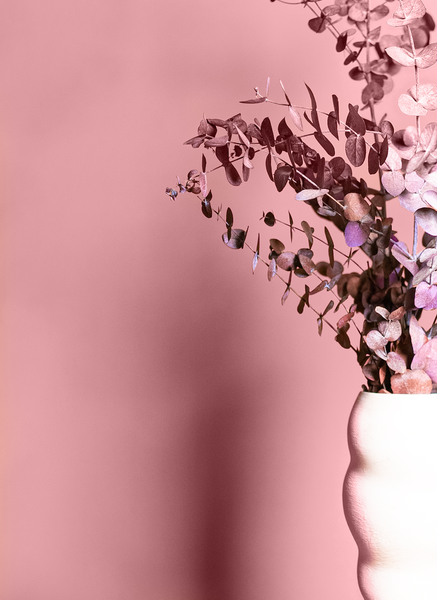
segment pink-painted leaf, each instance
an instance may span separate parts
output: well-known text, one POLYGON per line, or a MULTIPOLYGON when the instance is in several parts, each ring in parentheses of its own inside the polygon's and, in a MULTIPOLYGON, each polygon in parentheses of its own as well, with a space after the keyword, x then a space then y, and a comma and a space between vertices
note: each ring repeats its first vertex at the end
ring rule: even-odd
POLYGON ((422 197, 426 204, 433 208, 437 210, 437 193, 433 190, 428 190, 424 192, 422 197))
POLYGON ((395 352, 389 352, 387 356, 387 363, 388 367, 397 373, 405 373, 406 369, 406 364, 404 359, 400 355, 395 352))
POLYGON ((437 62, 437 43, 429 44, 422 49, 420 51, 416 56, 416 63, 419 68, 425 69, 430 67, 437 62))
POLYGON ((428 233, 433 236, 437 236, 437 212, 431 208, 422 208, 414 212, 418 223, 426 233, 428 233))
POLYGON ((410 255, 407 248, 406 244, 403 242, 396 242, 392 248, 392 253, 398 262, 410 271, 414 275, 418 272, 419 268, 416 262, 410 255))
POLYGON ((417 354, 422 347, 428 342, 428 339, 425 332, 420 325, 418 321, 414 315, 411 315, 410 324, 410 336, 414 354, 417 354))
POLYGON ((404 191, 405 187, 405 183, 404 176, 401 171, 387 171, 383 173, 381 180, 387 192, 393 196, 398 196, 404 191))
POLYGON ((275 258, 272 258, 269 265, 267 273, 268 281, 271 281, 272 279, 276 274, 277 270, 276 266, 276 262, 275 258))
POLYGON ((403 48, 396 46, 385 48, 385 51, 394 61, 403 66, 413 66, 415 63, 415 59, 412 53, 407 51, 403 48))
POLYGON ((367 345, 372 351, 380 350, 384 349, 387 343, 386 339, 379 331, 375 329, 370 331, 364 338, 367 345))
POLYGON ((399 201, 401 206, 407 210, 411 212, 415 212, 421 208, 425 208, 427 206, 418 193, 412 193, 405 190, 402 194, 399 195, 399 201))
POLYGON ((425 182, 415 171, 411 173, 406 174, 405 179, 405 187, 408 192, 415 193, 419 192, 422 188, 425 182))
POLYGON ((328 193, 330 191, 327 189, 305 189, 297 193, 295 199, 299 201, 304 201, 314 199, 320 196, 322 196, 328 193))
POLYGON ((402 26, 406 26, 421 18, 426 14, 426 10, 425 6, 421 0, 403 0, 403 1, 399 8, 393 13, 393 18, 388 20, 387 23, 391 26, 397 27, 402 26))
POLYGON ((390 321, 381 321, 378 325, 378 329, 385 338, 386 342, 390 342, 398 340, 402 334, 402 328, 399 320, 392 320, 390 321))
POLYGON ((433 338, 423 345, 413 358, 411 365, 411 369, 421 369, 427 373, 434 383, 437 383, 437 338, 433 338))
POLYGON ((394 145, 390 145, 388 149, 386 158, 382 166, 382 170, 400 170, 402 167, 402 162, 401 157, 399 153, 394 145))
POLYGON ((398 101, 398 105, 401 111, 405 114, 411 116, 423 116, 427 114, 428 110, 408 94, 400 94, 398 101))
POLYGON ((288 108, 290 116, 292 120, 295 125, 299 130, 303 131, 303 126, 301 117, 297 110, 291 105, 289 105, 288 108))
POLYGON ((257 104, 265 102, 268 99, 265 97, 256 97, 256 98, 243 101, 240 101, 240 103, 249 104, 257 104))
POLYGON ((201 191, 203 198, 207 198, 206 197, 208 193, 207 186, 207 180, 206 173, 203 172, 199 174, 199 183, 201 191))
POLYGON ((425 84, 421 84, 418 86, 414 86, 408 90, 408 94, 412 97, 416 99, 418 103, 428 110, 437 110, 437 85, 433 83, 427 83, 425 84))
POLYGON ((367 9, 366 5, 358 2, 349 7, 348 18, 356 22, 364 22, 367 17, 367 9))
POLYGON ((407 370, 403 373, 397 373, 391 377, 391 386, 394 394, 430 394, 432 390, 432 379, 422 370, 407 370))
POLYGON ((437 149, 437 123, 433 122, 427 124, 422 131, 420 135, 420 145, 425 152, 424 160, 433 152, 437 149))
POLYGON ((433 310, 437 308, 437 286, 428 284, 424 280, 416 287, 415 292, 414 303, 417 308, 422 308, 425 310, 433 310))

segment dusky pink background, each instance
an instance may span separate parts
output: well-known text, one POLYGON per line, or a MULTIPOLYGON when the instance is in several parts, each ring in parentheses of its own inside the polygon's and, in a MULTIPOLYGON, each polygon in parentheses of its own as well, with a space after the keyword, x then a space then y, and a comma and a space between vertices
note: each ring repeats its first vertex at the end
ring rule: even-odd
MULTIPOLYGON (((333 92, 359 100, 357 85, 348 81, 329 34, 318 37, 307 29, 305 9, 256 0, 153 2, 146 0, 4 0, 0 2, 0 75, 2 303, 3 406, 1 414, 2 600, 359 600, 355 576, 356 548, 342 515, 341 488, 348 461, 345 424, 362 381, 353 356, 335 344, 328 330, 320 340, 313 315, 298 316, 293 298, 281 307, 282 285, 268 282, 262 267, 252 276, 250 254, 228 250, 222 245, 220 224, 204 219, 194 198, 182 196, 173 204, 163 190, 199 164, 200 155, 181 143, 194 134, 201 116, 225 118, 243 109, 239 102, 272 77, 272 94, 280 97, 279 78, 296 103, 308 103, 303 81, 312 87, 323 107, 333 92)), ((296 221, 310 217, 306 207, 291 205, 291 193, 278 194, 259 167, 243 190, 230 189, 218 172, 214 182, 216 204, 233 203, 236 226, 257 225, 263 210, 292 211, 296 221)), ((248 119, 264 116, 265 107, 244 107, 248 119)), ((269 115, 276 124, 284 114, 273 106, 269 115)))

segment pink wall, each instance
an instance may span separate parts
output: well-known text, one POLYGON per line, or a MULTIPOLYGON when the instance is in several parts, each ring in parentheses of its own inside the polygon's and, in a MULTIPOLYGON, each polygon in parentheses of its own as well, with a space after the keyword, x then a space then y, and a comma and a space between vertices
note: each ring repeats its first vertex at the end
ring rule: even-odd
MULTIPOLYGON (((2 600, 315 600, 360 599, 355 580, 356 549, 341 512, 341 484, 348 462, 345 431, 348 413, 362 381, 353 356, 334 344, 328 332, 319 340, 313 316, 297 316, 293 299, 281 307, 282 286, 268 282, 262 268, 252 277, 250 255, 223 248, 220 224, 204 220, 192 196, 170 202, 163 190, 199 163, 197 154, 181 142, 195 134, 201 115, 225 118, 241 110, 237 100, 246 98, 270 76, 277 97, 280 77, 296 102, 306 102, 304 79, 327 104, 332 92, 340 93, 337 74, 334 89, 324 76, 333 55, 339 73, 342 59, 334 53, 329 35, 318 37, 307 29, 305 9, 256 0, 190 1, 159 3, 142 0, 17 0, 0 3, 1 93, 0 103, 2 215, 4 402, 2 410, 2 600)), ((236 220, 256 225, 263 209, 287 213, 291 196, 279 195, 261 172, 236 193, 216 177, 215 198, 226 206, 232 199, 236 220)), ((304 207, 292 207, 296 221, 309 216, 304 207)), ((248 118, 263 116, 263 108, 247 107, 248 118)), ((283 114, 273 107, 271 117, 277 122, 283 114)), ((345 77, 343 91, 352 87, 345 77)))

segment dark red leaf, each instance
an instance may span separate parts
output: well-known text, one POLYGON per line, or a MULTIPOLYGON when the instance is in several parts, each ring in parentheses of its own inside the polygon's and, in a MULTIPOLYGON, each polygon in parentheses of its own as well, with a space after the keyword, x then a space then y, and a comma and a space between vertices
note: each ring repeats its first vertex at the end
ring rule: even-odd
POLYGON ((274 174, 274 181, 278 192, 281 192, 285 187, 289 180, 290 176, 292 172, 292 169, 290 165, 280 165, 276 170, 274 174))
POLYGON ((379 145, 376 141, 369 150, 368 157, 368 168, 369 174, 376 174, 379 169, 379 145))
POLYGON ((347 157, 354 167, 359 167, 364 163, 366 155, 366 146, 364 138, 352 135, 346 139, 345 149, 347 157))
POLYGON ((269 152, 266 157, 266 159, 265 164, 267 173, 269 177, 273 182, 274 180, 272 169, 272 158, 270 152, 269 152))
POLYGON ((387 158, 388 154, 389 147, 388 140, 388 136, 386 135, 382 141, 380 149, 379 162, 380 165, 384 164, 387 158))
POLYGON ((233 164, 229 163, 225 165, 225 171, 227 179, 230 184, 234 186, 239 186, 242 182, 241 178, 237 170, 233 164))
POLYGON ((205 148, 227 146, 229 139, 228 135, 224 135, 226 136, 222 136, 205 140, 205 145, 204 143, 205 148))
POLYGON ((207 198, 204 198, 201 204, 201 208, 202 212, 206 218, 211 218, 213 214, 211 205, 207 198))
POLYGON ((366 127, 364 119, 360 116, 357 109, 351 104, 348 105, 349 111, 346 121, 346 124, 352 129, 354 133, 361 136, 365 135, 366 131, 366 127))
POLYGON ((325 31, 327 24, 327 19, 323 17, 318 17, 311 19, 308 21, 308 25, 313 32, 320 33, 324 31, 325 31))
POLYGON ((227 144, 226 145, 217 147, 215 151, 217 159, 224 165, 228 164, 229 162, 229 148, 227 144))
POLYGON ((232 229, 230 238, 227 231, 223 234, 222 238, 224 242, 229 248, 234 249, 238 249, 243 248, 246 236, 246 231, 239 229, 232 229))
POLYGON ((274 135, 270 119, 267 117, 265 118, 264 118, 261 124, 261 133, 264 140, 267 146, 272 147, 274 147, 275 142, 274 135))
POLYGON ((335 149, 331 142, 321 133, 317 131, 313 134, 315 138, 322 147, 330 156, 334 156, 335 154, 335 149))
POLYGON ((331 134, 337 139, 339 139, 338 132, 338 125, 336 116, 334 111, 332 111, 328 114, 327 121, 328 128, 331 134))
POLYGON ((347 44, 347 32, 342 32, 339 36, 337 40, 336 47, 336 51, 338 52, 342 52, 345 48, 347 44))

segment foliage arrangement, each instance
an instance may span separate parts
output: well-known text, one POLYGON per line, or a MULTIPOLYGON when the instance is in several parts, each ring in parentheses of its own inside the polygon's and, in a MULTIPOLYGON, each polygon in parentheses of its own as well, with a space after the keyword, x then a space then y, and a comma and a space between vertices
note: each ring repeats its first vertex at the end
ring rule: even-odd
POLYGON ((437 43, 429 43, 435 23, 421 0, 386 0, 372 8, 370 0, 336 0, 323 8, 319 0, 295 2, 277 1, 286 4, 301 4, 313 13, 308 25, 314 33, 330 32, 334 36, 336 52, 342 53, 351 78, 361 84, 361 106, 351 103, 341 108, 338 96, 332 94, 332 110, 319 109, 314 93, 308 85, 309 107, 295 106, 281 83, 285 99, 280 103, 269 98, 269 84, 264 95, 255 87, 255 96, 242 104, 273 104, 285 107, 286 115, 278 124, 276 134, 269 116, 249 123, 239 113, 227 119, 202 118, 195 137, 185 142, 195 148, 204 147, 200 170, 190 170, 186 182, 165 191, 173 200, 183 191, 198 196, 203 216, 210 218, 215 215, 224 222, 223 242, 231 249, 249 249, 253 254, 253 271, 259 262, 266 264, 268 280, 280 278, 285 286, 282 303, 292 294, 298 297, 297 311, 312 310, 315 315, 320 336, 325 325, 334 331, 336 341, 344 348, 353 349, 366 380, 363 390, 386 393, 437 393, 437 314, 429 330, 418 324, 424 312, 437 310, 437 123, 430 122, 423 126, 423 117, 437 108, 437 83, 422 82, 422 72, 437 63, 437 43), (283 221, 270 212, 261 215, 265 227, 286 227, 289 247, 277 238, 270 238, 268 255, 263 259, 260 252, 260 233, 255 248, 248 243, 248 229, 235 228, 232 209, 213 208, 208 181, 211 172, 221 169, 230 185, 239 186, 248 180, 255 163, 261 156, 268 176, 279 193, 292 187, 295 200, 306 203, 325 223, 323 234, 316 235, 316 229, 304 221, 297 227, 290 212, 283 221), (398 98, 398 106, 408 122, 405 128, 396 131, 386 114, 377 119, 377 108, 393 87, 393 78, 403 67, 410 68, 412 86, 398 98), (393 201, 411 213, 412 247, 398 239, 388 208, 393 201), (335 227, 343 233, 345 247, 339 250, 334 243, 329 227, 335 227), (313 245, 322 248, 326 260, 315 261, 313 245), (320 309, 313 306, 326 292, 331 297, 320 309), (297 234, 304 240, 302 248, 290 250, 297 234), (218 165, 208 170, 206 154, 212 154, 218 165), (360 167, 368 172, 367 181, 353 174, 360 167), (381 20, 389 26, 386 34, 377 22, 381 20))

